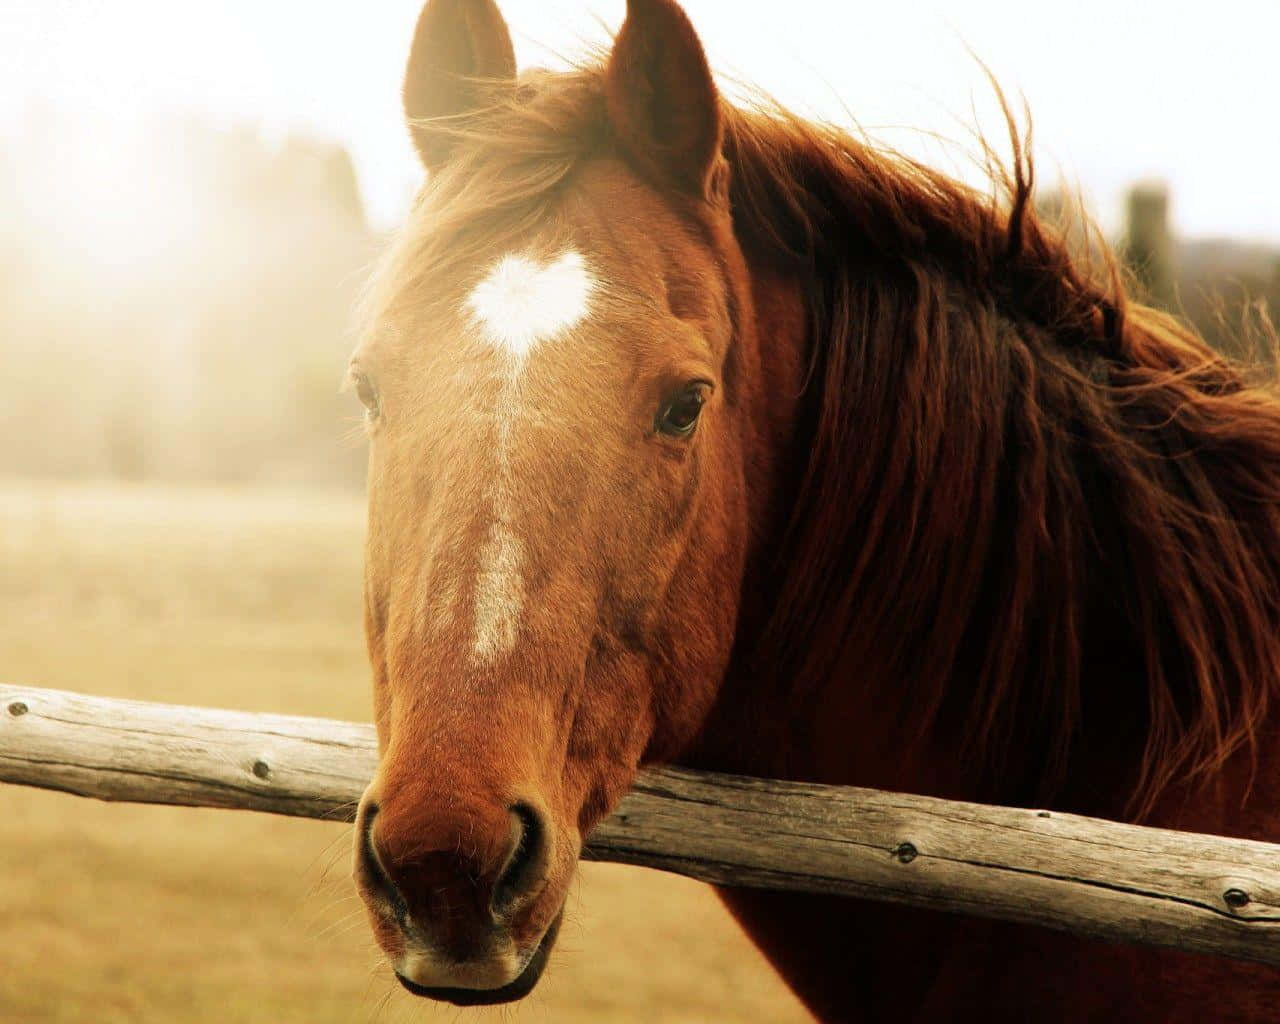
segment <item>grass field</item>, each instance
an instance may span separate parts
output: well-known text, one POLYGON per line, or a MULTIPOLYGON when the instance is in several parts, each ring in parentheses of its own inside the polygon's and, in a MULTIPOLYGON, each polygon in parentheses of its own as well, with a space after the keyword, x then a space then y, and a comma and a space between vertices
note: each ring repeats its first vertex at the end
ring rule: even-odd
MULTIPOLYGON (((402 992, 377 956, 348 878, 349 828, 248 813, 117 805, 15 787, 0 787, 0 1022, 107 1022, 614 1021, 798 1021, 808 1018, 705 887, 682 878, 612 865, 584 865, 551 967, 535 994, 514 1009, 465 1012, 424 1003, 402 992)), ((0 676, 9 681, 109 695, 367 720, 369 700, 360 626, 359 583, 363 505, 344 496, 0 483, 0 676)))

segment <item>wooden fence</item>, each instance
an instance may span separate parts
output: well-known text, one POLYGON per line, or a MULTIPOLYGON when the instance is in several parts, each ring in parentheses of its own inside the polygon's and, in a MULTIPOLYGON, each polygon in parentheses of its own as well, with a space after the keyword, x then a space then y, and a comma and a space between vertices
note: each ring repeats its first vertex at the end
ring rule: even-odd
MULTIPOLYGON (((1280 845, 1142 827, 1052 812, 989 806, 855 788, 810 785, 666 769, 643 771, 631 792, 587 840, 584 857, 660 868, 716 884, 838 894, 1032 924, 1106 939, 1159 945, 1280 965, 1280 845)), ((251 810, 348 821, 376 763, 372 726, 315 718, 247 713, 102 698, 0 684, 0 781, 48 788, 103 799, 251 810)))

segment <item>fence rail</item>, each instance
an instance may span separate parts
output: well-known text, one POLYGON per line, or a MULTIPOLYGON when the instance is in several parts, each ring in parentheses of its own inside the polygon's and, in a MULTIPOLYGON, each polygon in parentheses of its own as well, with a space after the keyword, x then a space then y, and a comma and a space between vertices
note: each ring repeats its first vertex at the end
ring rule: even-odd
MULTIPOLYGON (((584 857, 660 868, 716 884, 844 895, 1038 925, 1111 940, 1152 944, 1280 965, 1280 845, 1128 825, 1060 813, 972 804, 848 787, 821 786, 665 769, 644 770, 617 810, 589 836, 584 857)), ((73 693, 0 684, 0 781, 59 790, 101 799, 249 810, 348 821, 377 761, 372 726, 317 718, 249 713, 84 696, 73 693)))

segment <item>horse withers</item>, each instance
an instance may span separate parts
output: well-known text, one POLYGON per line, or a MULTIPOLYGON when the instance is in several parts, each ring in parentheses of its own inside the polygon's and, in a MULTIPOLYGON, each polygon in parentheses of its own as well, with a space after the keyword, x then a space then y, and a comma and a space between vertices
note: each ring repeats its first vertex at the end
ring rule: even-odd
MULTIPOLYGON (((418 21, 404 84, 404 108, 428 181, 369 292, 367 325, 349 374, 366 409, 370 449, 365 611, 381 762, 358 812, 355 874, 379 943, 410 991, 466 1005, 512 1001, 533 989, 547 961, 585 834, 620 800, 640 766, 651 762, 1026 805, 1278 840, 1274 695, 1280 664, 1280 410, 1275 390, 1213 352, 1176 321, 1131 301, 1109 257, 1078 258, 1034 213, 1029 162, 1017 144, 997 202, 928 169, 782 111, 742 111, 719 97, 695 31, 672 0, 633 0, 608 58, 560 73, 517 72, 508 28, 490 0, 430 0, 418 21)), ((726 890, 728 906, 809 1007, 824 1019, 1182 1019, 1273 1019, 1280 983, 1269 969, 853 900, 726 890)))

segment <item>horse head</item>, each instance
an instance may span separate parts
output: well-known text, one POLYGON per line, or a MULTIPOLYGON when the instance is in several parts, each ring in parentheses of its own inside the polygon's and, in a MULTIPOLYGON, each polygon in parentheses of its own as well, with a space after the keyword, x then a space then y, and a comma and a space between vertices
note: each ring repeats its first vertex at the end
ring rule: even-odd
POLYGON ((377 937, 406 988, 461 1004, 520 998, 536 983, 553 942, 584 837, 626 791, 640 764, 681 752, 704 721, 728 663, 750 542, 748 505, 766 462, 751 455, 761 419, 750 282, 728 210, 721 105, 699 41, 679 7, 665 0, 634 1, 604 67, 516 79, 509 30, 489 0, 430 0, 418 23, 404 85, 405 114, 430 179, 373 293, 371 327, 351 362, 351 379, 366 408, 370 442, 366 622, 381 760, 359 810, 356 877, 377 937))

